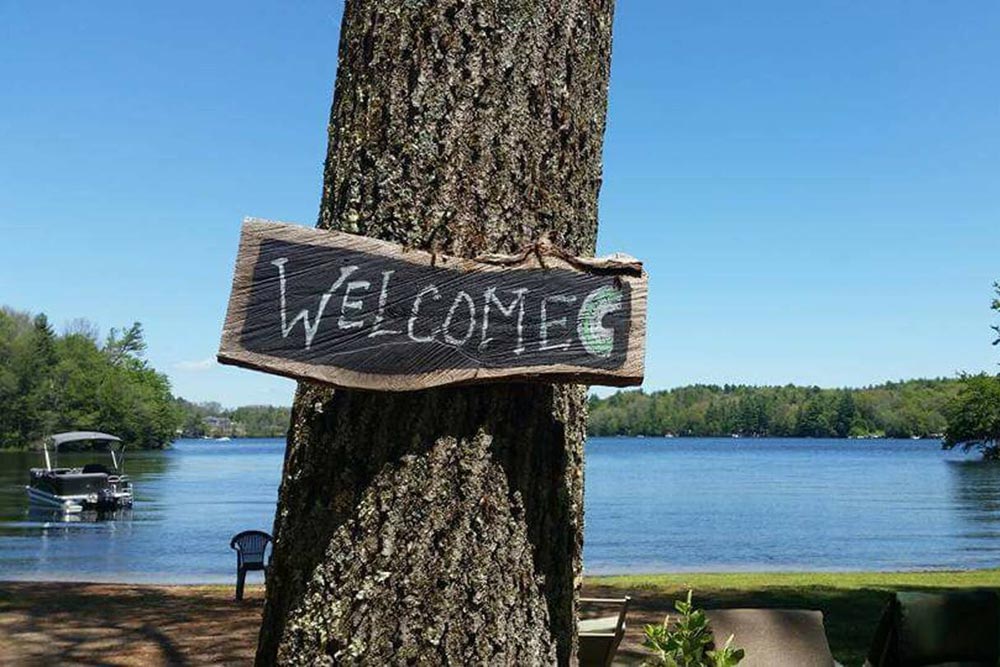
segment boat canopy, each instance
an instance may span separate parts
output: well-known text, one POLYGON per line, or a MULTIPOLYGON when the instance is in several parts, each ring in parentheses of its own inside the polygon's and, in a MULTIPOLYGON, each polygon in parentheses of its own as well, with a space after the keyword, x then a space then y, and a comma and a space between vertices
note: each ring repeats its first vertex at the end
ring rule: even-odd
POLYGON ((119 437, 101 432, 89 431, 71 431, 52 435, 43 442, 43 452, 47 470, 52 470, 52 458, 49 451, 49 443, 52 444, 53 453, 57 456, 60 446, 67 443, 84 441, 103 442, 107 443, 115 469, 119 469, 122 463, 118 459, 124 455, 124 448, 120 446, 121 441, 119 437), (118 454, 116 456, 116 447, 111 443, 119 443, 118 454))
POLYGON ((86 441, 121 442, 121 439, 116 436, 104 433, 91 431, 73 431, 52 435, 50 439, 56 449, 63 444, 71 442, 86 441))

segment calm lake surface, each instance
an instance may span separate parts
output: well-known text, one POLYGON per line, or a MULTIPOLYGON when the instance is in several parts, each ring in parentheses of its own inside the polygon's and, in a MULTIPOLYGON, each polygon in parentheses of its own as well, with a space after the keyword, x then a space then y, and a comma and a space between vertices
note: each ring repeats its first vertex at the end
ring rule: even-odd
MULTIPOLYGON (((942 452, 937 441, 842 441, 838 440, 593 438, 587 444, 585 566, 588 573, 730 570, 809 570, 979 568, 1000 566, 1000 466, 984 464, 958 453, 942 452)), ((28 467, 40 465, 38 453, 0 453, 0 579, 50 579, 146 582, 230 582, 236 560, 228 545, 231 535, 247 528, 271 529, 285 445, 281 440, 184 441, 166 451, 129 453, 125 466, 135 485, 135 508, 115 521, 57 521, 50 515, 29 513, 24 487, 28 467)), ((62 456, 60 464, 73 463, 73 456, 62 456)))

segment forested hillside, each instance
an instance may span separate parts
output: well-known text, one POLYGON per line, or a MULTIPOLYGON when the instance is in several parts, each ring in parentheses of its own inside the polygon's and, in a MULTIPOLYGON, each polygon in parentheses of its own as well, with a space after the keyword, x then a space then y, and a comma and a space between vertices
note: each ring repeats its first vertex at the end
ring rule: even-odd
POLYGON ((779 437, 851 437, 880 436, 891 437, 936 436, 945 431, 947 406, 957 393, 960 385, 959 380, 936 379, 895 382, 858 389, 823 389, 816 387, 785 386, 697 385, 646 394, 640 391, 619 392, 605 399, 591 398, 589 430, 592 435, 637 435, 728 436, 732 434, 779 437))
POLYGON ((121 331, 113 329, 102 341, 96 327, 84 321, 75 322, 63 335, 57 335, 44 315, 35 315, 0 307, 0 448, 21 448, 36 443, 47 434, 67 430, 102 430, 118 435, 131 447, 161 448, 172 440, 182 418, 171 397, 169 383, 165 375, 156 371, 142 358, 145 350, 141 326, 137 323, 121 331))

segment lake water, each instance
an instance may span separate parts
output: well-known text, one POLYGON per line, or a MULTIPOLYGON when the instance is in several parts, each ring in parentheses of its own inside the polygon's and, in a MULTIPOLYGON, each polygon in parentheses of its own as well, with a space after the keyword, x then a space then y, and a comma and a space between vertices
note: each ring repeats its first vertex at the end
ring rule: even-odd
MULTIPOLYGON (((733 570, 810 570, 976 568, 1000 566, 1000 468, 957 453, 941 451, 937 442, 744 439, 659 439, 593 438, 587 443, 585 565, 588 573, 733 570)), ((227 442, 179 441, 168 451, 130 453, 125 465, 135 484, 136 500, 133 511, 114 521, 66 522, 29 512, 24 488, 29 467, 39 465, 39 454, 0 453, 0 579, 51 579, 146 582, 230 582, 236 561, 228 546, 230 536, 245 528, 271 529, 283 457, 283 440, 245 440, 227 442)))

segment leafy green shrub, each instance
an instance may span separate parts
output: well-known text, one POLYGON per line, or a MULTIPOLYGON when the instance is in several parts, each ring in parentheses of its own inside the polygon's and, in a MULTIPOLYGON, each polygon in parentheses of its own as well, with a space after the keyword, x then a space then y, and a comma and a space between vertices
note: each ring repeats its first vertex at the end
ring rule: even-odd
POLYGON ((731 647, 733 638, 732 634, 721 648, 709 649, 713 644, 713 634, 704 611, 695 609, 692 603, 692 591, 688 590, 687 599, 675 601, 675 608, 679 615, 675 622, 671 623, 671 616, 667 616, 661 625, 647 625, 644 630, 645 638, 643 645, 653 653, 653 658, 646 660, 643 664, 649 667, 734 667, 744 658, 744 650, 731 647))

